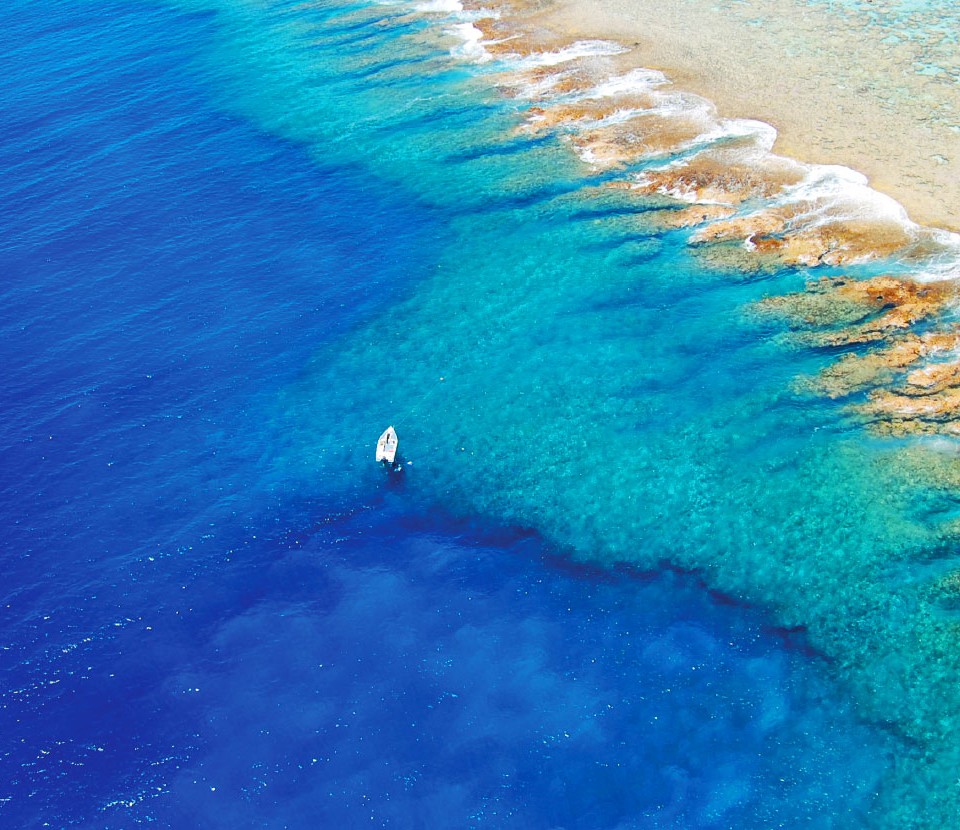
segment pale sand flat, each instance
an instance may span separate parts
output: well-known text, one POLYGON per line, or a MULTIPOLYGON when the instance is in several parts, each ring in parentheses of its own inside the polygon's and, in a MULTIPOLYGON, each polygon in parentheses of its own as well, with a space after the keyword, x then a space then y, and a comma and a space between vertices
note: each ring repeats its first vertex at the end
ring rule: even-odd
MULTIPOLYGON (((947 74, 933 77, 917 73, 917 65, 926 55, 924 47, 912 42, 892 43, 888 30, 866 27, 861 17, 791 0, 752 0, 748 3, 725 0, 549 0, 537 14, 545 27, 570 38, 610 38, 636 47, 630 62, 664 71, 677 87, 694 91, 713 101, 723 116, 755 118, 773 124, 780 134, 774 151, 806 162, 842 164, 868 175, 872 186, 903 204, 914 222, 960 232, 960 85, 947 74)), ((937 52, 939 61, 949 63, 950 54, 937 52)), ((956 49, 956 69, 960 73, 960 49, 956 49)))

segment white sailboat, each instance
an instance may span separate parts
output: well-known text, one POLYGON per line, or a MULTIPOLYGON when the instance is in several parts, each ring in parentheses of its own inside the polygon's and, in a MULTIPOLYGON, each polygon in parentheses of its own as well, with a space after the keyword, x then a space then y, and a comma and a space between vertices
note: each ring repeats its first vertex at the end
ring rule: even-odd
POLYGON ((392 465, 394 463, 398 447, 398 436, 393 426, 388 426, 378 440, 376 452, 376 462, 385 462, 392 465))

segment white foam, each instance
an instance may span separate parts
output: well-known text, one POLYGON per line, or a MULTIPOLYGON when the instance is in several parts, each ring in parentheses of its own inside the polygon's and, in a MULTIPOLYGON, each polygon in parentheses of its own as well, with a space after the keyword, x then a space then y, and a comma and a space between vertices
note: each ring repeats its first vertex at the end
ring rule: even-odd
POLYGON ((660 86, 671 83, 662 72, 650 69, 638 68, 619 76, 613 76, 601 82, 579 97, 586 100, 647 93, 660 86))
POLYGON ((666 118, 681 118, 698 121, 703 123, 705 131, 719 123, 714 105, 709 100, 690 93, 680 92, 663 92, 655 94, 653 106, 647 111, 651 114, 666 118))
POLYGON ((596 165, 599 163, 599 159, 590 147, 580 147, 576 149, 577 156, 585 163, 589 165, 596 165))
POLYGON ((458 14, 463 12, 463 6, 460 0, 426 0, 426 2, 417 3, 414 7, 415 11, 422 13, 430 13, 451 15, 458 14))
POLYGON ((531 54, 524 57, 515 59, 515 66, 521 70, 525 70, 558 65, 585 57, 594 57, 615 55, 628 51, 625 47, 612 41, 596 40, 577 41, 570 45, 555 51, 531 54))
MULTIPOLYGON (((559 95, 558 100, 569 102, 587 101, 648 93, 660 86, 670 83, 666 76, 656 70, 636 69, 622 75, 611 77, 584 91, 559 95)), ((563 80, 570 76, 572 70, 568 69, 540 77, 535 81, 518 84, 520 96, 530 99, 541 99, 563 80)))
MULTIPOLYGON (((932 263, 920 272, 912 274, 912 278, 919 282, 960 281, 960 234, 942 229, 923 229, 926 239, 941 250, 932 256, 932 263)), ((953 309, 955 313, 960 313, 960 300, 953 302, 953 309)))
POLYGON ((482 63, 490 61, 492 57, 482 44, 483 34, 476 26, 469 22, 454 24, 448 29, 449 33, 460 39, 462 43, 450 49, 450 54, 454 57, 462 60, 466 60, 476 63, 482 63))
MULTIPOLYGON (((689 204, 699 203, 695 188, 685 189, 678 186, 669 188, 661 184, 656 188, 656 192, 689 204)), ((654 184, 655 180, 646 174, 640 173, 633 178, 637 187, 646 188, 654 184)), ((651 168, 651 172, 655 172, 684 167, 684 162, 677 160, 673 160, 668 163, 651 168)))
POLYGON ((585 122, 584 126, 589 128, 612 126, 624 123, 646 114, 648 111, 643 109, 626 107, 616 110, 600 118, 585 122))
POLYGON ((473 10, 462 10, 456 14, 457 19, 467 22, 473 22, 490 19, 495 20, 499 20, 501 16, 501 11, 497 9, 480 8, 473 10))
POLYGON ((807 174, 799 184, 786 187, 778 201, 783 204, 802 204, 806 206, 806 210, 794 218, 794 222, 800 221, 816 225, 844 219, 866 219, 888 221, 901 225, 906 231, 913 232, 919 227, 911 221, 902 205, 892 198, 873 189, 869 186, 867 177, 857 171, 838 165, 809 165, 807 174))
POLYGON ((552 89, 569 75, 569 72, 562 71, 556 73, 547 75, 535 81, 522 83, 518 86, 517 93, 519 96, 529 100, 538 100, 542 98, 552 89))
POLYGON ((682 202, 689 204, 695 204, 699 202, 698 195, 694 189, 683 190, 678 186, 670 188, 664 187, 659 188, 660 193, 682 202))
POLYGON ((941 278, 960 279, 960 233, 937 228, 927 229, 930 239, 943 250, 943 262, 940 270, 941 278))
POLYGON ((697 138, 697 143, 714 143, 728 139, 748 138, 752 139, 751 153, 769 154, 773 147, 777 137, 777 130, 771 125, 761 121, 749 119, 720 119, 715 126, 697 138))

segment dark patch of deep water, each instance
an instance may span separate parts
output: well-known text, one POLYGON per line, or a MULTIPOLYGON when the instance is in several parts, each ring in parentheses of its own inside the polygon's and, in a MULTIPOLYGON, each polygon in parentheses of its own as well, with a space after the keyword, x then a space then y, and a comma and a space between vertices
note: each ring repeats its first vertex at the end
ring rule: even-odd
POLYGON ((0 8, 0 151, 3 231, 0 240, 0 517, 1 523, 0 824, 6 827, 313 827, 334 826, 698 827, 856 824, 885 766, 886 745, 837 700, 809 657, 788 647, 756 612, 717 603, 692 581, 669 573, 644 577, 570 569, 527 534, 484 530, 417 511, 376 487, 338 514, 323 506, 322 483, 303 493, 259 463, 275 438, 269 426, 279 390, 299 375, 313 353, 384 310, 432 270, 446 237, 444 215, 340 156, 328 165, 213 105, 202 56, 220 24, 216 14, 176 12, 155 4, 58 3, 0 8))

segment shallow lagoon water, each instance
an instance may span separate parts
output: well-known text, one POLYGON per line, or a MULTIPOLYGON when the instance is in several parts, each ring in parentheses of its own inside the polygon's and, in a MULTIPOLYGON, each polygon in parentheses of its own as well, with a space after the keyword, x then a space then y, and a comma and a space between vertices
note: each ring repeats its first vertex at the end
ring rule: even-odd
POLYGON ((450 59, 457 40, 403 8, 228 3, 57 8, 56 24, 24 8, 5 9, 5 157, 4 330, 4 664, 1 818, 15 826, 257 826, 379 825, 572 827, 859 826, 895 797, 926 805, 938 779, 902 790, 903 772, 917 771, 916 729, 943 715, 947 692, 901 685, 932 636, 909 556, 919 551, 936 571, 937 519, 951 512, 948 495, 926 496, 890 462, 898 447, 869 441, 832 408, 789 391, 795 374, 826 359, 785 345, 781 330, 743 312, 753 299, 803 283, 802 273, 720 274, 644 219, 645 206, 605 192, 559 141, 512 137, 517 111, 473 66, 450 59), (371 437, 392 420, 401 433, 406 469, 394 490, 371 463, 371 437), (877 688, 860 688, 869 666, 877 688))

